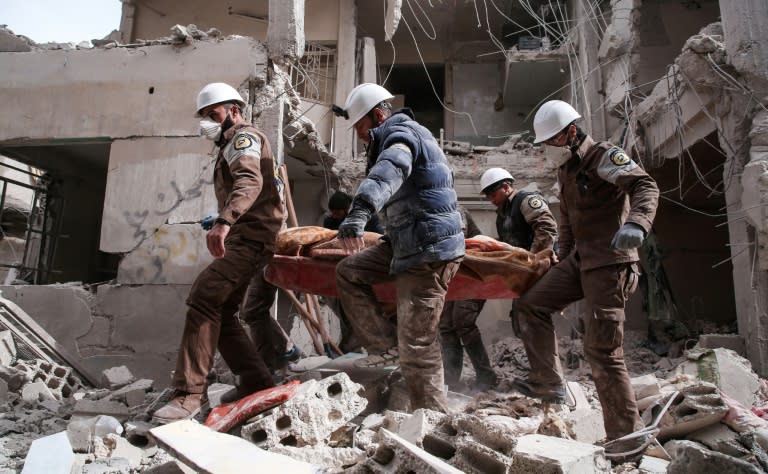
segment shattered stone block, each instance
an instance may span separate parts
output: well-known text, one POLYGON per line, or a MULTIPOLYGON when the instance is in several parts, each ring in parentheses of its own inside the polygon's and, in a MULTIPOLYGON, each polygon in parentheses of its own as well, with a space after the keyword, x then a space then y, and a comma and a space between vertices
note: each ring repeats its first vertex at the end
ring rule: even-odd
POLYGON ((512 457, 506 456, 495 450, 470 438, 459 437, 456 441, 456 448, 455 455, 450 458, 449 464, 467 473, 507 473, 513 462, 512 457))
POLYGON ((509 457, 514 451, 517 437, 519 437, 519 432, 511 431, 508 424, 493 423, 489 423, 472 415, 455 415, 452 420, 452 425, 461 436, 470 436, 479 443, 499 452, 509 457))
POLYGON ((332 433, 356 416, 366 407, 367 401, 357 394, 363 387, 359 384, 352 382, 345 373, 341 372, 320 381, 312 380, 302 383, 292 398, 281 405, 263 414, 255 421, 244 426, 241 431, 241 436, 262 448, 268 449, 279 444, 299 447, 318 444, 324 440, 332 433))
POLYGON ((432 455, 384 428, 378 431, 382 439, 380 444, 373 456, 353 468, 351 472, 368 473, 387 473, 412 472, 422 474, 458 474, 462 472, 439 458, 432 455))
POLYGON ((6 382, 10 391, 16 392, 27 382, 32 381, 28 377, 26 372, 17 369, 12 367, 8 367, 0 365, 0 378, 6 382))
POLYGON ((56 434, 37 439, 32 442, 24 462, 23 474, 70 474, 73 465, 75 461, 75 457, 65 431, 56 434))
POLYGON ((107 369, 102 372, 100 382, 100 387, 112 390, 116 390, 130 384, 136 380, 134 376, 126 366, 118 366, 107 369))
MULTIPOLYGON (((701 383, 682 389, 660 421, 658 439, 665 439, 682 437, 690 433, 719 422, 726 414, 729 408, 726 402, 720 395, 717 388, 713 384, 701 383)), ((666 403, 666 399, 659 401, 659 405, 653 406, 643 413, 644 421, 649 422, 657 410, 661 403, 666 403)))
POLYGON ((29 403, 34 403, 46 400, 54 400, 55 396, 45 383, 41 381, 26 384, 22 389, 21 395, 23 400, 29 403))
POLYGON ((735 399, 745 406, 750 407, 754 406, 756 400, 755 396, 760 387, 759 377, 752 370, 751 363, 730 349, 716 348, 714 349, 695 349, 688 352, 688 360, 678 366, 675 372, 695 376, 702 381, 714 384, 730 397, 735 399))
POLYGON ((691 433, 687 437, 688 440, 694 441, 702 444, 708 448, 731 456, 740 457, 750 456, 750 452, 739 442, 738 438, 739 434, 722 423, 715 423, 715 424, 691 433))
POLYGON ((408 441, 415 444, 420 447, 423 439, 426 434, 433 430, 435 426, 444 420, 448 416, 440 412, 426 409, 418 409, 400 423, 397 432, 399 436, 408 441))
POLYGON ((17 354, 16 345, 10 330, 0 331, 0 365, 5 366, 11 366, 15 362, 17 354))
POLYGON ((126 398, 129 394, 140 391, 145 393, 151 391, 153 387, 154 381, 150 379, 139 379, 112 392, 108 397, 117 401, 126 402, 126 398))
MULTIPOLYGON (((576 382, 567 382, 569 396, 573 398, 574 409, 566 408, 561 415, 562 420, 566 423, 572 436, 575 440, 587 443, 594 443, 606 436, 603 417, 600 409, 594 409, 587 399, 581 386, 576 382)), ((532 434, 536 431, 529 433, 527 434, 532 434)))
POLYGON ((711 473, 726 473, 757 474, 765 471, 748 462, 719 452, 712 451, 693 441, 681 440, 672 440, 664 445, 672 459, 666 472, 670 474, 711 473))
POLYGON ((352 447, 344 447, 334 448, 327 446, 306 446, 301 448, 282 445, 278 445, 271 449, 270 452, 285 455, 294 459, 330 469, 342 469, 349 466, 352 466, 364 461, 367 457, 365 451, 352 447))
POLYGON ((514 456, 514 462, 510 470, 510 474, 525 474, 535 472, 564 474, 569 473, 611 473, 611 464, 605 457, 603 448, 588 444, 560 438, 534 434, 518 438, 514 456))
POLYGON ((670 463, 669 461, 655 457, 644 455, 639 463, 638 468, 641 472, 651 474, 663 474, 667 473, 667 470, 670 463))
POLYGON ((38 359, 31 361, 20 360, 12 367, 26 376, 28 380, 35 382, 39 381, 43 381, 57 399, 68 398, 83 386, 79 378, 74 375, 71 368, 38 359))
POLYGON ((635 394, 636 400, 640 400, 660 393, 660 386, 658 380, 654 374, 647 374, 639 377, 635 377, 630 380, 632 388, 635 394))
POLYGON ((107 415, 115 418, 123 422, 127 420, 129 416, 129 411, 127 406, 121 403, 109 400, 88 400, 84 399, 76 402, 76 403, 73 409, 73 416, 88 416, 107 415))

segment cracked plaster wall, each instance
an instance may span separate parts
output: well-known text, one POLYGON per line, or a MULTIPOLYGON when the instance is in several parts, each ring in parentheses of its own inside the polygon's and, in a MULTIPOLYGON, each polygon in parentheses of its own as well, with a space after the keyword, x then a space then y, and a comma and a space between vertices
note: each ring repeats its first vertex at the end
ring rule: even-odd
POLYGON ((78 285, 44 285, 38 286, 0 286, 2 296, 14 302, 26 312, 75 358, 94 380, 98 380, 102 370, 125 364, 138 378, 150 378, 156 380, 158 386, 166 386, 170 380, 170 372, 175 362, 177 339, 183 330, 185 306, 184 301, 190 287, 182 285, 140 286, 101 285, 93 291, 78 285))

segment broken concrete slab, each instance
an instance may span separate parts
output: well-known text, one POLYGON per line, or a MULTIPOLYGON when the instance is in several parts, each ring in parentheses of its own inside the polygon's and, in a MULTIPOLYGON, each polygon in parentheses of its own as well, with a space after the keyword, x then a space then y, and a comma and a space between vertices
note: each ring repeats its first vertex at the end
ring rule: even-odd
POLYGON ((420 447, 423 439, 425 435, 433 430, 435 426, 444 420, 447 416, 446 414, 428 409, 417 409, 409 416, 400 422, 397 430, 397 434, 404 439, 420 447))
POLYGON ((283 404, 261 415, 254 421, 243 426, 241 435, 258 446, 268 449, 278 444, 290 445, 299 447, 316 444, 327 438, 330 434, 359 414, 367 406, 367 401, 357 394, 363 387, 359 384, 352 382, 345 373, 339 373, 320 381, 310 380, 301 384, 295 394, 283 404))
POLYGON ((159 445, 187 465, 202 473, 213 474, 237 474, 242 472, 243 466, 259 466, 259 470, 265 472, 303 473, 317 474, 318 466, 295 460, 286 456, 262 450, 241 438, 214 431, 194 421, 185 420, 154 428, 150 432, 159 445))
POLYGON ((716 348, 714 349, 695 349, 688 352, 688 360, 678 366, 675 372, 696 376, 701 380, 714 384, 730 397, 735 399, 745 406, 752 407, 755 403, 755 395, 759 389, 760 385, 759 377, 752 370, 751 363, 730 349, 716 348))
POLYGON ((4 380, 8 385, 8 390, 15 392, 19 390, 24 384, 31 381, 26 372, 20 370, 13 367, 8 367, 0 365, 0 379, 4 380))
POLYGON ((21 392, 22 399, 29 403, 34 403, 46 400, 55 400, 56 398, 53 393, 44 382, 40 381, 26 384, 22 389, 22 394, 21 392))
POLYGON ((121 388, 134 382, 136 379, 126 366, 118 366, 102 371, 100 382, 100 387, 112 390, 116 390, 121 388))
POLYGON ((65 366, 52 362, 40 359, 33 360, 18 360, 14 367, 18 371, 23 372, 28 380, 44 382, 56 399, 68 398, 75 392, 83 387, 82 383, 79 378, 75 375, 71 367, 65 366))
POLYGON ((341 447, 335 448, 327 446, 307 446, 302 448, 282 445, 279 445, 272 448, 269 452, 284 455, 296 460, 301 461, 330 469, 341 469, 352 466, 364 461, 367 457, 365 451, 354 447, 341 447))
POLYGON ((702 445, 692 441, 682 440, 673 440, 663 445, 672 458, 667 470, 667 474, 687 474, 695 472, 755 474, 765 472, 749 462, 708 449, 702 445))
POLYGON ((455 455, 450 458, 448 463, 464 472, 493 473, 507 473, 513 462, 513 458, 503 454, 485 445, 478 442, 471 438, 460 437, 455 440, 455 455))
POLYGON ((729 428, 728 426, 722 423, 717 423, 691 433, 687 437, 688 440, 694 441, 700 443, 708 448, 731 456, 742 457, 749 455, 751 453, 738 441, 738 433, 729 428))
MULTIPOLYGON (((658 438, 662 440, 672 438, 681 437, 716 423, 723 419, 729 408, 727 404, 713 384, 701 383, 682 389, 659 422, 659 431, 658 438)), ((643 419, 648 426, 654 413, 654 406, 643 412, 643 419)), ((667 398, 659 402, 666 402, 667 398)))
POLYGON ((115 418, 121 421, 126 421, 129 417, 130 414, 127 406, 121 403, 109 400, 88 400, 84 399, 76 402, 76 403, 73 409, 73 416, 88 416, 107 415, 115 418))
POLYGON ((697 346, 701 348, 708 349, 723 348, 732 350, 742 357, 746 355, 746 349, 744 337, 736 334, 704 334, 699 336, 699 340, 697 346))
POLYGON ((603 448, 580 442, 548 436, 533 434, 518 438, 514 456, 514 462, 509 472, 514 473, 546 472, 551 473, 610 473, 612 464, 605 457, 603 448))
POLYGON ((667 473, 667 471, 670 461, 669 461, 655 457, 644 455, 639 463, 638 468, 641 472, 651 474, 663 474, 667 473))
POLYGON ((126 459, 129 465, 129 468, 134 470, 139 468, 141 465, 144 453, 142 449, 132 445, 126 438, 121 437, 116 434, 112 433, 104 436, 105 442, 111 447, 110 456, 112 459, 119 458, 126 459))
POLYGON ((66 431, 62 431, 53 435, 47 436, 33 441, 26 456, 23 469, 21 474, 70 474, 73 465, 75 461, 75 455, 69 442, 66 431))
POLYGON ((439 458, 423 450, 386 429, 382 428, 379 432, 381 442, 373 456, 354 468, 359 472, 387 473, 400 472, 415 472, 427 474, 458 474, 462 472, 439 458))
POLYGON ((642 376, 631 378, 630 383, 631 381, 632 388, 635 394, 636 400, 640 400, 650 396, 656 395, 660 393, 660 386, 658 380, 654 374, 647 374, 642 376))
POLYGON ((573 402, 574 408, 572 409, 567 408, 561 413, 561 417, 568 427, 573 438, 577 441, 588 443, 594 443, 606 436, 604 422, 601 409, 595 409, 588 401, 580 384, 576 382, 567 382, 568 386, 568 393, 573 402))
POLYGON ((7 366, 11 366, 15 362, 17 353, 16 345, 13 339, 13 335, 9 329, 4 331, 0 331, 0 365, 7 366))

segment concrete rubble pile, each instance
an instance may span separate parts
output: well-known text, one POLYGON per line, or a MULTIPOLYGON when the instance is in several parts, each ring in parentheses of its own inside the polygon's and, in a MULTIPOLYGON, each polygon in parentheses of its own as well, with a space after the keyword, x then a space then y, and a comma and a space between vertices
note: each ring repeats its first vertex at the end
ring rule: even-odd
MULTIPOLYGON (((670 472, 761 472, 768 467, 768 384, 753 372, 748 362, 732 350, 715 346, 718 337, 702 337, 699 344, 676 359, 660 363, 638 348, 628 349, 628 357, 647 361, 632 380, 647 432, 652 434, 644 444, 621 441, 605 443, 602 413, 586 367, 578 355, 578 340, 563 339, 561 352, 568 382, 568 404, 562 405, 543 403, 506 389, 513 375, 524 375, 528 364, 518 339, 505 339, 491 347, 496 370, 502 381, 496 391, 463 394, 448 392, 454 411, 451 415, 418 408, 410 414, 397 371, 370 376, 333 368, 335 360, 317 368, 302 361, 306 371, 291 375, 302 382, 288 401, 256 415, 224 434, 206 427, 203 418, 158 426, 151 424, 151 413, 168 399, 171 390, 155 391, 153 380, 136 379, 126 367, 114 367, 103 372, 97 389, 87 387, 66 367, 37 360, 19 360, 11 338, 0 336, 0 452, 0 473, 22 472, 39 473, 231 472, 225 466, 239 465, 280 466, 285 472, 346 472, 369 473, 414 472, 524 473, 529 472, 641 473, 670 472)), ((216 383, 208 389, 212 405, 231 385, 216 383)), ((463 377, 472 378, 470 365, 463 377)))

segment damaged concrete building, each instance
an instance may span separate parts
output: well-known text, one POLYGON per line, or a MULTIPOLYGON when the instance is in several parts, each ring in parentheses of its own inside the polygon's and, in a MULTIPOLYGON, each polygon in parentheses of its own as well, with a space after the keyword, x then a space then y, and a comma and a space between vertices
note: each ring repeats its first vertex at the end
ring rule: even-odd
MULTIPOLYGON (((532 113, 542 101, 555 97, 571 102, 583 114, 585 127, 594 137, 619 143, 655 177, 663 194, 653 232, 643 250, 644 284, 627 306, 627 327, 648 334, 646 343, 660 354, 687 349, 685 341, 702 333, 736 333, 736 344, 760 376, 768 377, 768 179, 768 7, 764 0, 461 1, 237 0, 224 4, 196 1, 124 0, 120 30, 90 46, 37 45, 6 30, 0 32, 0 98, 4 105, 0 141, 2 196, 2 296, 21 306, 94 376, 111 367, 125 364, 135 375, 165 383, 172 368, 191 282, 209 260, 199 219, 216 212, 210 143, 199 136, 193 100, 202 85, 219 80, 234 85, 248 102, 248 113, 286 162, 299 225, 318 225, 333 190, 353 191, 364 173, 364 156, 347 123, 330 112, 360 82, 381 82, 396 95, 395 105, 411 107, 441 143, 454 170, 459 198, 487 235, 494 236, 495 210, 480 195, 479 177, 487 167, 506 167, 517 179, 517 188, 540 190, 558 215, 554 164, 544 148, 530 145, 532 113)), ((507 300, 489 300, 478 322, 488 344, 512 335, 507 300)), ((307 355, 315 350, 296 310, 281 297, 275 315, 307 355)), ((557 329, 566 336, 579 312, 579 304, 570 307, 557 329)), ((330 310, 322 314, 338 336, 338 324, 330 310)))

